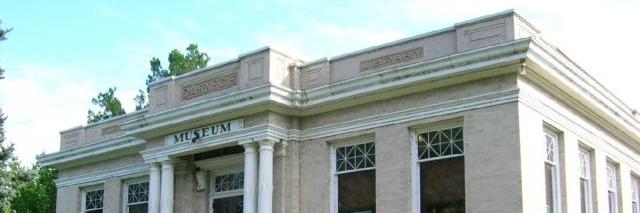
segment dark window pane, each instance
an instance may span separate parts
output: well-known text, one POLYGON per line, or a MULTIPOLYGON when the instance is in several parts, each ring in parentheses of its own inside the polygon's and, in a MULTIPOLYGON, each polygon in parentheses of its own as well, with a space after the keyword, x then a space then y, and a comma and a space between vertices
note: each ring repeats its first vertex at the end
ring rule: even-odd
POLYGON ((375 212, 375 170, 369 170, 367 171, 362 171, 342 174, 338 175, 338 185, 339 213, 369 212, 375 212))
POLYGON ((99 210, 94 210, 86 211, 86 213, 101 213, 104 211, 101 209, 99 210))
POLYGON ((129 213, 147 213, 148 211, 148 207, 147 203, 145 203, 141 204, 129 205, 128 210, 129 213))
POLYGON ((588 213, 591 211, 589 211, 592 207, 590 196, 590 183, 589 181, 585 179, 581 179, 580 182, 581 202, 581 212, 584 213, 588 213))
POLYGON ((420 163, 421 199, 421 212, 426 213, 465 213, 465 204, 464 157, 451 158, 420 163))
POLYGON ((554 211, 554 194, 553 190, 554 180, 554 168, 553 166, 549 164, 545 164, 545 178, 546 198, 546 204, 547 212, 549 213, 553 213, 554 211))
POLYGON ((242 213, 243 211, 243 196, 234 196, 236 197, 231 197, 225 198, 215 199, 213 205, 213 212, 216 213, 242 213))
POLYGON ((610 191, 608 194, 609 210, 610 213, 617 213, 616 210, 616 202, 615 195, 614 193, 610 191))

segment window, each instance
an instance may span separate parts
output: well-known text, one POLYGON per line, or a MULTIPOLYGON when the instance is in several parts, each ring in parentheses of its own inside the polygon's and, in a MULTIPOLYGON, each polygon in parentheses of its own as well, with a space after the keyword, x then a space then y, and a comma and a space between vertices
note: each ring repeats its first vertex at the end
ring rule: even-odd
POLYGON ((558 138, 558 134, 548 130, 545 130, 544 136, 546 149, 545 164, 545 179, 546 213, 556 213, 560 212, 559 181, 559 173, 558 138))
POLYGON ((103 211, 104 191, 102 187, 103 186, 96 186, 92 187, 88 187, 84 189, 83 190, 83 195, 82 212, 87 213, 102 213, 103 211))
POLYGON ((418 164, 417 168, 420 184, 414 187, 419 187, 418 192, 420 200, 414 202, 419 202, 419 211, 425 213, 437 213, 441 212, 454 213, 461 213, 465 212, 465 185, 464 152, 463 127, 454 127, 452 128, 447 128, 431 130, 416 134, 416 146, 417 150, 415 158, 418 164))
POLYGON ((234 168, 232 169, 224 169, 214 170, 211 182, 211 211, 215 213, 243 213, 243 200, 244 178, 244 173, 241 168, 234 168))
POLYGON ((592 176, 591 163, 591 152, 581 146, 579 151, 580 169, 580 192, 581 198, 580 202, 581 206, 581 213, 593 213, 592 198, 592 181, 591 174, 592 176))
POLYGON ((125 213, 144 213, 148 212, 149 190, 149 184, 148 180, 144 179, 140 179, 136 180, 132 180, 124 183, 125 189, 125 195, 124 199, 125 203, 125 213))
POLYGON ((242 172, 237 172, 239 173, 234 173, 216 176, 215 179, 215 183, 214 187, 215 191, 220 193, 223 192, 228 192, 236 190, 242 190, 244 186, 244 173, 242 172))
POLYGON ((640 178, 639 178, 636 176, 632 176, 632 213, 640 213, 640 178))
POLYGON ((609 213, 618 213, 619 206, 618 205, 618 178, 617 165, 609 161, 607 163, 607 173, 608 197, 609 209, 609 213))
POLYGON ((334 163, 334 174, 333 178, 334 188, 334 212, 343 213, 371 213, 375 212, 375 143, 370 140, 365 140, 364 142, 352 143, 347 145, 343 144, 335 148, 333 155, 334 163))

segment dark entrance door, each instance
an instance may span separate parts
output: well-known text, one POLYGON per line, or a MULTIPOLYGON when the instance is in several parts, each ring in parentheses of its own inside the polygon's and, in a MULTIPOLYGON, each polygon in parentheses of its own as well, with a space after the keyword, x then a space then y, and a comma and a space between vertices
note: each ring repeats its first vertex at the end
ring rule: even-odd
POLYGON ((235 197, 230 197, 214 199, 212 206, 213 208, 213 212, 216 213, 242 213, 243 211, 243 196, 233 196, 235 197))

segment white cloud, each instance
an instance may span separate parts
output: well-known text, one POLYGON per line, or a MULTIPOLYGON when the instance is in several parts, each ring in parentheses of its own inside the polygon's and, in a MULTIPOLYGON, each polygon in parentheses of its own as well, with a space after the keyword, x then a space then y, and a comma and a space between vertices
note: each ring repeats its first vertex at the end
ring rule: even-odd
POLYGON ((388 27, 381 26, 369 27, 360 27, 344 26, 336 24, 321 22, 310 23, 310 26, 319 36, 343 46, 363 46, 361 48, 388 42, 402 38, 405 34, 405 33, 390 26, 388 27))
POLYGON ((240 53, 237 49, 232 47, 220 48, 216 48, 214 49, 202 46, 199 46, 199 49, 201 49, 201 52, 206 52, 210 58, 211 57, 213 61, 214 59, 214 63, 216 62, 229 60, 237 57, 240 53))
POLYGON ((263 46, 268 46, 273 48, 277 50, 283 51, 284 53, 289 54, 302 60, 309 60, 312 56, 304 48, 304 41, 300 38, 289 36, 283 36, 287 34, 282 33, 280 36, 275 36, 271 34, 266 34, 258 37, 258 43, 263 46))
POLYGON ((0 81, 0 105, 3 111, 8 117, 5 125, 8 141, 16 143, 16 154, 23 163, 28 164, 35 162, 34 156, 43 152, 50 153, 59 149, 59 136, 57 132, 86 122, 86 112, 90 106, 89 100, 96 90, 95 83, 89 80, 78 81, 77 79, 92 79, 79 77, 84 75, 81 70, 68 66, 55 66, 48 64, 39 64, 33 61, 28 63, 20 63, 16 66, 7 67, 6 78, 0 81))
POLYGON ((304 60, 314 60, 318 58, 341 54, 399 39, 406 35, 404 32, 392 27, 347 26, 333 23, 322 22, 313 20, 307 23, 303 26, 290 27, 280 26, 274 26, 269 30, 261 34, 257 37, 258 43, 265 46, 270 46, 304 60))

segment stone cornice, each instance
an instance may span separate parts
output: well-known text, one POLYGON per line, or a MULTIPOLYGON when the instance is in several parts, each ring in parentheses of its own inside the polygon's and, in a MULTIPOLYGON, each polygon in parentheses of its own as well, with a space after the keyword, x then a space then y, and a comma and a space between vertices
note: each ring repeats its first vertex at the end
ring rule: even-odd
POLYGON ((229 146, 229 144, 241 144, 250 141, 258 141, 267 140, 277 142, 291 140, 298 141, 315 139, 345 133, 364 130, 394 124, 461 112, 469 110, 518 102, 518 89, 504 91, 498 92, 430 105, 396 112, 373 116, 330 125, 317 127, 304 130, 288 129, 270 124, 265 124, 213 137, 208 138, 197 143, 187 144, 176 144, 159 147, 146 150, 140 152, 147 163, 156 162, 181 155, 198 152, 204 149, 229 146))
POLYGON ((551 106, 546 102, 530 91, 526 90, 522 90, 519 94, 519 102, 544 116, 545 121, 551 121, 562 126, 563 131, 568 131, 578 136, 580 141, 585 141, 594 145, 599 149, 603 150, 609 156, 616 156, 621 161, 630 166, 635 170, 640 171, 640 163, 637 163, 638 155, 630 155, 635 152, 628 149, 624 150, 622 147, 613 145, 611 140, 604 137, 600 136, 590 127, 581 123, 551 106))
POLYGON ((149 170, 149 166, 145 164, 137 164, 119 168, 89 173, 67 178, 60 178, 55 181, 56 187, 59 188, 68 186, 85 185, 91 185, 109 178, 120 177, 130 177, 141 176, 147 174, 149 170))
MULTIPOLYGON (((348 102, 355 99, 369 101, 359 97, 366 97, 387 98, 424 90, 423 86, 431 82, 446 79, 446 84, 451 85, 479 78, 504 74, 505 70, 515 73, 515 69, 498 69, 504 71, 487 70, 493 68, 505 67, 510 64, 518 63, 524 59, 530 40, 523 39, 513 42, 453 55, 437 59, 363 76, 353 79, 340 82, 327 86, 305 91, 296 91, 268 84, 261 86, 153 114, 147 114, 143 117, 129 121, 120 124, 121 128, 130 136, 142 135, 148 132, 166 132, 168 128, 203 118, 224 115, 240 110, 267 109, 258 106, 276 105, 286 114, 299 116, 312 114, 334 109, 335 106, 347 107, 348 102), (419 90, 415 89, 401 93, 396 91, 412 87, 419 84, 419 90), (384 96, 379 95, 384 92, 389 93, 384 96)), ((220 137, 216 143, 227 143, 232 141, 249 140, 260 138, 294 140, 303 140, 312 137, 304 135, 326 135, 325 131, 305 130, 287 130, 272 125, 263 127, 248 128, 242 131, 220 137)), ((104 141, 81 149, 83 154, 76 156, 66 151, 47 155, 39 159, 40 163, 52 166, 66 166, 65 162, 76 161, 111 152, 115 153, 130 149, 126 146, 119 146, 110 141, 104 141)), ((142 151, 145 161, 153 161, 161 157, 165 158, 172 153, 195 151, 199 145, 214 146, 219 145, 204 141, 192 146, 165 146, 142 151)), ((135 146, 143 143, 139 142, 135 146)))
POLYGON ((119 137, 89 144, 63 151, 42 156, 37 159, 40 165, 58 168, 64 168, 87 163, 116 157, 128 154, 136 153, 142 149, 144 145, 144 141, 136 138, 125 136, 119 137), (84 159, 86 159, 81 162, 70 163, 84 159), (109 153, 109 156, 104 154, 109 153))
POLYGON ((617 102, 617 98, 603 88, 582 70, 554 49, 543 42, 533 41, 527 57, 527 65, 533 73, 523 75, 523 77, 528 79, 540 86, 550 93, 564 101, 571 104, 573 108, 591 119, 595 122, 601 123, 607 130, 621 139, 634 141, 640 144, 640 124, 637 119, 631 115, 631 110, 617 102))
MULTIPOLYGON (((512 42, 471 51, 367 75, 304 91, 296 91, 268 84, 153 114, 147 114, 141 118, 122 123, 121 128, 131 136, 139 136, 149 132, 159 133, 169 131, 167 128, 178 126, 207 117, 226 117, 232 112, 255 112, 255 110, 270 110, 275 106, 285 114, 299 116, 309 115, 361 103, 353 100, 368 101, 399 96, 427 89, 424 85, 434 82, 444 82, 448 85, 457 84, 475 79, 498 75, 521 70, 508 67, 526 62, 526 67, 533 73, 522 75, 538 83, 548 91, 558 90, 562 93, 553 94, 569 103, 580 103, 579 112, 595 121, 605 121, 607 130, 623 139, 630 139, 640 144, 638 120, 627 113, 614 96, 605 90, 565 57, 542 41, 530 39, 521 39, 512 42)), ((378 116, 352 122, 347 122, 326 127, 301 130, 289 130, 271 125, 251 127, 194 144, 178 144, 149 149, 141 152, 146 162, 153 162, 161 158, 182 153, 196 152, 205 147, 222 146, 226 143, 241 141, 265 139, 276 140, 305 140, 337 134, 347 131, 371 128, 376 125, 390 124, 407 121, 423 117, 443 114, 513 102, 518 99, 519 90, 514 90, 449 102, 431 106, 378 116)), ((109 152, 117 152, 126 148, 125 146, 103 151, 101 149, 114 146, 113 142, 103 142, 79 151, 69 150, 44 156, 37 160, 43 164, 57 165, 109 152), (83 153, 76 157, 73 153, 83 153)))
MULTIPOLYGON (((342 105, 344 101, 367 96, 376 96, 383 91, 389 91, 399 88, 418 85, 427 82, 445 79, 449 80, 449 85, 475 78, 487 77, 487 75, 455 79, 453 77, 476 73, 480 71, 519 62, 525 58, 530 39, 523 39, 517 41, 449 56, 421 63, 414 64, 364 76, 305 91, 295 91, 269 84, 229 94, 192 104, 164 111, 154 114, 148 114, 144 117, 126 122, 121 124, 123 130, 132 135, 136 135, 201 118, 262 105, 275 104, 286 109, 284 113, 292 115, 309 115, 336 108, 325 107, 331 105, 342 105)), ((499 75, 503 73, 494 72, 489 75, 499 75)))
POLYGON ((288 134, 277 131, 280 130, 272 125, 265 124, 256 126, 233 132, 207 138, 204 138, 200 141, 196 143, 187 143, 167 145, 145 150, 140 152, 142 155, 145 162, 157 162, 174 156, 178 154, 182 154, 195 153, 204 148, 219 147, 229 146, 230 143, 236 143, 240 141, 252 141, 269 140, 277 142, 282 139, 287 140, 291 139, 288 134))

